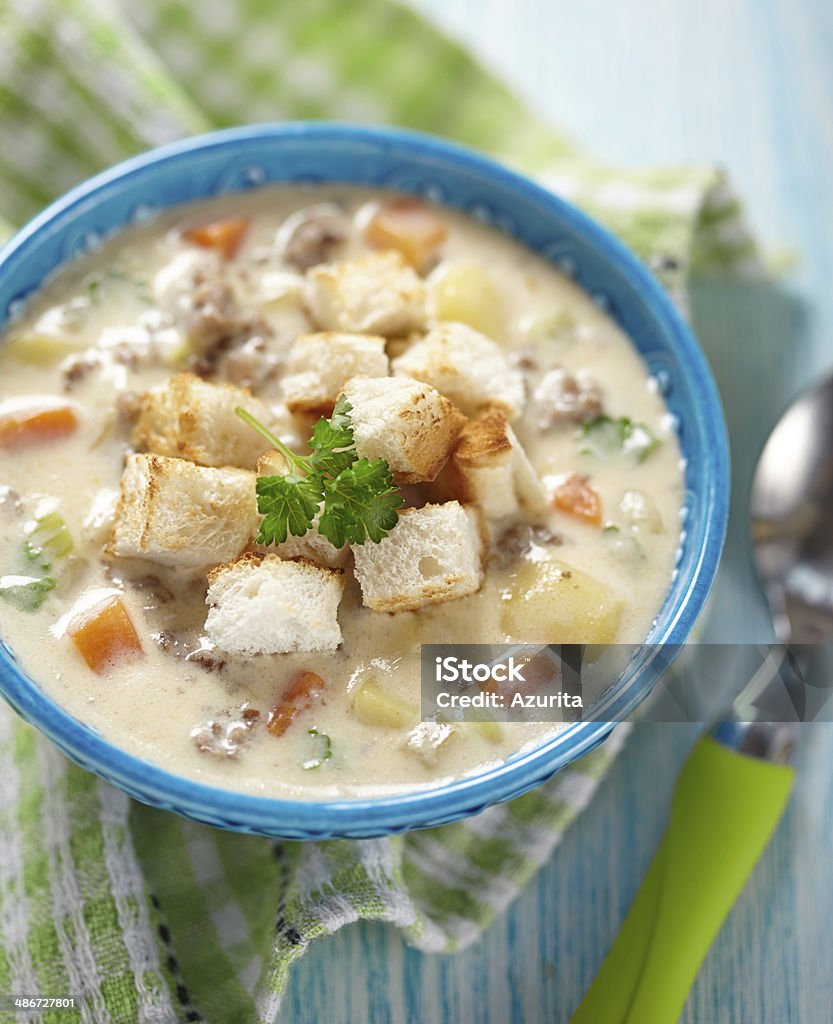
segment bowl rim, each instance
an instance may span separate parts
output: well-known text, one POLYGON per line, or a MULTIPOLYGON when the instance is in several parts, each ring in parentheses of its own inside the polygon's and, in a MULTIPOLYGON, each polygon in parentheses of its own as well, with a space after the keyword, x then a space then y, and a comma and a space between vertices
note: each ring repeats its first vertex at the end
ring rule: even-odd
MULTIPOLYGON (((12 707, 83 767, 110 781, 141 801, 233 830, 290 838, 373 837, 444 823, 512 798, 540 784, 605 739, 616 723, 595 721, 574 724, 542 744, 480 772, 437 785, 384 796, 331 800, 294 800, 227 789, 177 775, 119 747, 62 708, 24 672, 0 638, 0 690, 12 707)), ((694 336, 653 274, 625 245, 576 207, 519 173, 470 148, 425 133, 397 128, 321 121, 256 124, 210 132, 161 146, 122 162, 82 182, 37 215, 0 250, 0 274, 9 259, 23 259, 36 238, 57 219, 91 203, 110 186, 152 168, 201 151, 299 136, 330 142, 397 146, 425 158, 431 157, 491 179, 530 200, 551 207, 572 231, 589 239, 606 257, 617 263, 630 285, 639 291, 666 335, 671 337, 693 392, 708 442, 703 455, 708 467, 699 550, 679 603, 652 641, 658 644, 682 644, 702 609, 716 574, 726 530, 729 499, 729 448, 721 403, 710 368, 694 336)), ((632 686, 616 706, 617 721, 633 712, 651 689, 632 686)))

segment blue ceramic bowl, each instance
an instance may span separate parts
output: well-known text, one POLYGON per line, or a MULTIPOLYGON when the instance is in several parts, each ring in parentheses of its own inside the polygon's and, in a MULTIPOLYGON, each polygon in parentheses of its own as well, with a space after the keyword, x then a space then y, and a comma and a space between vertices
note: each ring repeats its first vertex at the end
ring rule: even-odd
MULTIPOLYGON (((126 162, 79 186, 35 218, 0 252, 0 324, 60 265, 98 244, 102 238, 174 204, 277 182, 347 182, 406 191, 457 207, 515 237, 573 277, 625 330, 662 386, 668 406, 676 418, 686 465, 685 523, 676 573, 649 640, 668 646, 684 642, 705 601, 717 567, 726 524, 729 491, 727 442, 721 407, 710 371, 696 342, 656 280, 628 250, 584 214, 528 180, 471 151, 431 137, 390 129, 318 123, 292 123, 227 130, 163 147, 126 162)), ((141 801, 227 829, 291 838, 370 837, 449 822, 530 790, 597 745, 613 726, 601 721, 576 724, 545 744, 479 775, 407 795, 366 800, 301 802, 244 795, 182 779, 119 749, 57 705, 20 668, 6 645, 0 652, 0 690, 15 709, 83 767, 103 777, 141 801)), ((657 676, 657 669, 639 658, 604 698, 604 716, 620 721, 647 696, 657 676)))

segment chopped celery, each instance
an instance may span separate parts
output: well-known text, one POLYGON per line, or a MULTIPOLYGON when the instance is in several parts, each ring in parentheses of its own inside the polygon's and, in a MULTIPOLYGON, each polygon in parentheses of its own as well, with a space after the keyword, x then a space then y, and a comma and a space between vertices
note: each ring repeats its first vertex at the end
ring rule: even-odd
POLYGON ((323 762, 332 758, 332 743, 330 738, 327 734, 319 732, 315 727, 308 730, 308 735, 312 737, 316 744, 317 750, 317 754, 313 757, 303 762, 302 767, 305 770, 311 770, 320 767, 323 762))
POLYGON ((32 523, 27 525, 26 531, 33 542, 32 546, 41 548, 47 553, 56 558, 62 558, 68 556, 74 549, 74 542, 64 519, 56 510, 37 517, 32 523))
POLYGON ((54 559, 66 557, 73 551, 73 542, 65 523, 59 513, 52 511, 33 520, 25 527, 28 536, 22 541, 21 550, 25 574, 0 576, 0 597, 22 610, 33 611, 39 608, 45 599, 48 592, 55 588, 56 580, 47 574, 52 568, 54 559))
POLYGON ((352 702, 352 708, 359 720, 369 725, 375 725, 392 728, 402 728, 412 722, 417 716, 415 711, 404 702, 389 694, 374 679, 367 679, 356 692, 352 702))
POLYGON ((573 313, 568 308, 562 308, 554 311, 526 318, 522 324, 522 328, 528 340, 538 343, 543 342, 571 342, 575 340, 575 333, 578 325, 573 313))
POLYGON ((608 523, 603 530, 603 537, 611 552, 619 561, 629 565, 637 564, 645 559, 644 549, 637 538, 629 531, 624 533, 616 524, 608 523))
POLYGON ((22 611, 33 611, 38 609, 45 599, 47 593, 56 587, 55 580, 50 577, 36 577, 17 575, 7 575, 0 577, 0 598, 4 599, 22 611))
POLYGON ((187 338, 165 353, 164 357, 167 364, 173 368, 181 368, 195 352, 194 346, 187 338))
POLYGON ((489 743, 496 744, 500 742, 503 736, 503 731, 500 724, 494 720, 486 719, 478 721, 467 722, 483 736, 489 743))
POLYGON ((648 427, 640 423, 636 423, 626 417, 615 419, 605 415, 601 415, 584 423, 576 434, 579 444, 579 451, 583 454, 605 457, 622 453, 634 456, 637 462, 643 462, 661 443, 648 427))

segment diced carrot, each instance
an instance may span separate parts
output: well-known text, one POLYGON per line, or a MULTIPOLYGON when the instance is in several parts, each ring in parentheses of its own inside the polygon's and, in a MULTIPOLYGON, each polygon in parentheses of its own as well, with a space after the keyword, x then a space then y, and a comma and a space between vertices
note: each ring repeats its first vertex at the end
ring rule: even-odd
POLYGON ((587 481, 586 477, 574 474, 557 488, 554 499, 555 508, 582 521, 599 526, 602 518, 602 506, 599 494, 587 481))
POLYGON ((325 689, 325 681, 321 676, 310 671, 302 670, 294 677, 278 702, 270 711, 267 723, 267 729, 274 736, 279 737, 285 732, 297 716, 320 699, 325 689))
POLYGON ((67 628, 67 634, 91 669, 100 675, 123 658, 142 657, 144 652, 134 624, 121 598, 114 594, 92 607, 81 612, 71 620, 67 628))
POLYGON ((217 250, 227 259, 233 259, 236 255, 249 226, 250 222, 248 218, 236 218, 216 221, 190 228, 182 232, 182 237, 187 241, 202 247, 217 250))
POLYGON ((418 200, 405 198, 395 200, 382 206, 370 220, 365 230, 365 239, 373 248, 398 250, 415 269, 419 271, 425 268, 447 236, 448 228, 445 220, 439 212, 418 200))
POLYGON ((47 402, 37 401, 29 406, 21 405, 19 400, 14 399, 0 405, 0 447, 12 447, 23 444, 49 442, 66 436, 74 431, 79 424, 73 405, 56 400, 47 402))

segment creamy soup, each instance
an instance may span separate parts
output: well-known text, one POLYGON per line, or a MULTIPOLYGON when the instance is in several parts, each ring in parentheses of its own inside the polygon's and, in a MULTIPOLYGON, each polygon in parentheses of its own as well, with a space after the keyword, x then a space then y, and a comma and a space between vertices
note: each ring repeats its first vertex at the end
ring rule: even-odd
POLYGON ((125 231, 55 275, 8 330, 0 351, 0 631, 32 678, 58 703, 121 748, 179 775, 247 793, 314 799, 396 793, 479 771, 551 736, 559 724, 420 722, 419 656, 421 643, 638 642, 648 633, 670 583, 680 534, 681 458, 670 415, 628 338, 576 285, 513 240, 458 212, 348 186, 270 187, 182 207, 125 231), (328 479, 308 447, 314 426, 342 397, 332 427, 347 423, 352 443, 316 448, 342 457, 328 479), (345 513, 343 466, 355 481, 363 465, 373 471, 358 500, 383 535, 361 537, 364 512, 345 513), (301 521, 280 543, 284 494, 301 521), (241 406, 281 442, 278 447, 235 414, 241 406), (298 481, 316 479, 305 506, 298 481), (332 483, 332 506, 318 504, 332 483))

